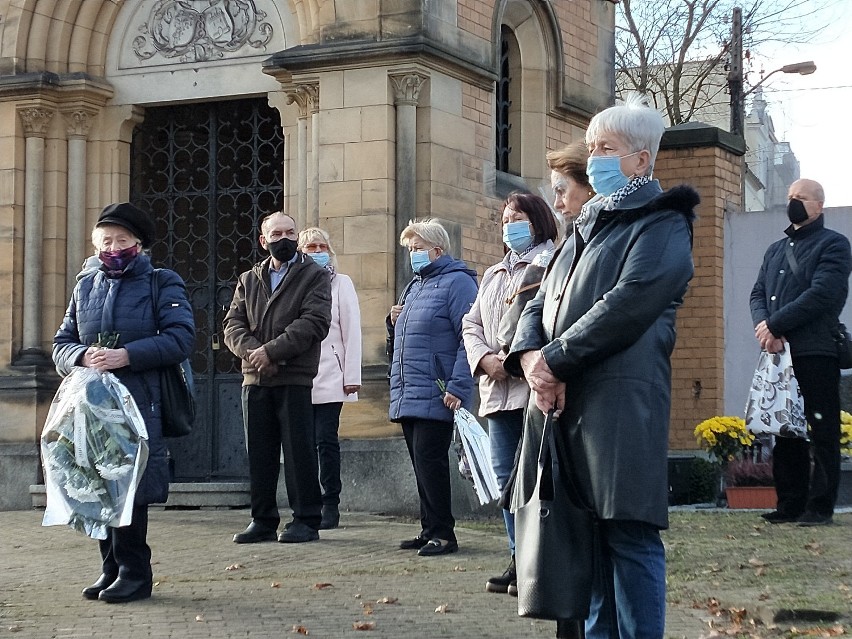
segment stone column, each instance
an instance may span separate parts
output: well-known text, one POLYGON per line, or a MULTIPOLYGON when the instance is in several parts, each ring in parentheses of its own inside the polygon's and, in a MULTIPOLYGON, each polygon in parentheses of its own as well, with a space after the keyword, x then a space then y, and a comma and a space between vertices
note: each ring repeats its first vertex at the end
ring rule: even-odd
POLYGON ((397 299, 405 285, 413 277, 406 249, 398 244, 397 239, 402 231, 415 216, 416 212, 416 111, 420 92, 427 77, 417 73, 405 73, 389 75, 393 87, 396 110, 396 142, 395 165, 396 184, 395 197, 395 227, 394 242, 396 248, 395 288, 397 299))
POLYGON ((66 252, 66 279, 67 285, 66 298, 70 297, 82 262, 90 251, 86 251, 89 244, 85 226, 86 212, 87 138, 92 120, 96 114, 93 110, 78 108, 62 112, 67 125, 68 149, 66 252))
POLYGON ((311 116, 311 158, 310 187, 309 192, 311 196, 309 203, 307 225, 313 227, 319 227, 319 145, 320 134, 319 121, 319 84, 306 85, 309 97, 311 116))
POLYGON ((23 306, 22 349, 15 365, 45 364, 47 358, 41 347, 42 309, 42 276, 44 193, 44 166, 45 138, 48 126, 55 112, 52 108, 40 106, 19 107, 17 111, 22 122, 26 139, 25 154, 25 172, 23 306))
POLYGON ((305 228, 308 207, 307 194, 308 176, 307 133, 308 117, 310 113, 310 85, 300 84, 291 90, 287 91, 288 104, 296 104, 299 110, 297 130, 297 169, 298 209, 296 215, 297 228, 301 229, 305 228))

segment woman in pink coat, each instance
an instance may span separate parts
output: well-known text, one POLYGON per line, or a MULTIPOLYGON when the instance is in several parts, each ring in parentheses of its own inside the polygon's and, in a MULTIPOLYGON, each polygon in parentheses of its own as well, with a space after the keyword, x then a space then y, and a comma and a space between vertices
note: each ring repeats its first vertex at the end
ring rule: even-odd
POLYGON ((303 230, 299 235, 298 249, 313 258, 317 263, 330 271, 332 280, 332 315, 329 333, 322 343, 318 373, 313 381, 312 396, 316 445, 323 498, 321 529, 332 529, 339 525, 339 507, 341 487, 341 461, 338 435, 339 423, 343 402, 357 401, 357 393, 361 385, 361 331, 359 303, 352 281, 347 275, 337 272, 336 255, 331 245, 328 232, 314 227, 303 230))

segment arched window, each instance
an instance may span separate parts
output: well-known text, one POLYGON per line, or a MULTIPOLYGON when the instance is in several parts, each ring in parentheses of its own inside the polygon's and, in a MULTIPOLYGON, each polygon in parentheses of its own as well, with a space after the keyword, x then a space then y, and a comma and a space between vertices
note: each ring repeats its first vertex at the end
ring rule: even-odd
POLYGON ((559 86, 561 49, 554 15, 548 7, 528 0, 498 0, 496 8, 494 30, 495 35, 494 62, 497 77, 494 105, 494 159, 496 195, 501 198, 513 189, 532 189, 545 178, 546 166, 544 159, 547 140, 547 118, 552 109, 554 97, 560 95, 559 86))
POLYGON ((507 25, 501 25, 499 77, 496 88, 495 159, 497 171, 520 176, 520 165, 517 154, 512 154, 513 148, 520 148, 517 136, 520 130, 519 114, 521 81, 520 54, 517 40, 512 30, 507 25))

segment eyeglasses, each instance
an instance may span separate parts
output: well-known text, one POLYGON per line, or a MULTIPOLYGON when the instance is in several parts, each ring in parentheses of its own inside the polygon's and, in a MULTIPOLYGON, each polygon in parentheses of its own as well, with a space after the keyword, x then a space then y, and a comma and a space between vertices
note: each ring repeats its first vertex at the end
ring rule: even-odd
POLYGON ((324 243, 309 243, 303 246, 304 252, 321 252, 329 250, 329 245, 324 243))

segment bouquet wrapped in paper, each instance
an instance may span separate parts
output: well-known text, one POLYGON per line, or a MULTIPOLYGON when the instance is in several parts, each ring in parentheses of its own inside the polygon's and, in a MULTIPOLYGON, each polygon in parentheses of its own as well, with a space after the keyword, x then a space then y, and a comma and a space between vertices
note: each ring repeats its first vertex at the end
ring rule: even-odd
MULTIPOLYGON (((472 482, 476 493, 481 505, 486 504, 500 497, 500 490, 496 475, 493 470, 491 461, 489 436, 481 426, 473 414, 463 408, 454 410, 455 441, 454 446, 459 459, 458 466, 460 474, 467 480, 472 482)), ((446 392, 446 385, 441 379, 435 381, 442 393, 446 392)))
POLYGON ((47 501, 42 525, 68 525, 94 539, 107 539, 107 526, 116 527, 130 525, 135 492, 148 460, 147 432, 144 421, 130 392, 112 373, 100 373, 91 368, 75 367, 61 384, 52 402, 41 438, 41 449, 44 471, 47 501))

